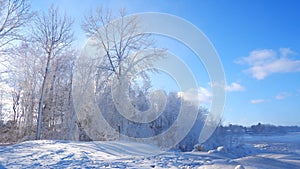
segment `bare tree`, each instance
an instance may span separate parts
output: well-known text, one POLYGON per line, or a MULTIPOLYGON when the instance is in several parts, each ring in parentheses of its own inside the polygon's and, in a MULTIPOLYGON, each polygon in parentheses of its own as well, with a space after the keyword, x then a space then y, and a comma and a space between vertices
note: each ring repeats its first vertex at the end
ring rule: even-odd
POLYGON ((39 14, 35 19, 34 23, 35 25, 33 32, 33 39, 35 43, 37 43, 44 53, 46 58, 45 69, 43 77, 40 97, 39 102, 38 116, 37 133, 36 139, 40 139, 41 130, 42 116, 43 112, 46 87, 50 73, 52 68, 51 66, 51 62, 70 46, 73 41, 73 37, 72 28, 73 20, 65 15, 63 16, 60 15, 58 9, 53 6, 51 6, 48 11, 48 13, 39 14))
POLYGON ((20 31, 21 33, 20 28, 25 25, 26 21, 27 23, 31 16, 32 18, 32 14, 30 11, 30 6, 27 2, 27 0, 0 0, 0 48, 6 45, 12 41, 17 40, 21 38, 20 31))
MULTIPOLYGON (((21 36, 21 29, 30 19, 32 15, 34 14, 30 12, 30 6, 27 1, 28 0, 0 0, 0 56, 1 54, 0 61, 0 75, 7 74, 10 70, 8 62, 9 62, 8 58, 6 57, 8 56, 3 53, 3 47, 7 46, 9 43, 15 40, 19 40, 22 39, 21 36)), ((6 81, 3 77, 0 81, 1 82, 6 81)))
MULTIPOLYGON (((139 34, 139 21, 137 17, 126 17, 126 10, 122 8, 119 12, 119 18, 114 18, 110 10, 103 11, 102 8, 97 8, 96 12, 93 12, 85 16, 85 20, 82 24, 82 29, 86 32, 87 37, 91 38, 95 41, 95 45, 100 48, 104 50, 104 56, 99 56, 102 60, 98 68, 98 77, 104 77, 107 79, 114 75, 120 80, 121 77, 130 76, 135 73, 139 70, 144 69, 148 67, 149 71, 154 70, 150 68, 154 60, 164 55, 164 50, 160 49, 154 49, 155 41, 151 38, 149 34, 139 34), (141 55, 140 51, 146 50, 148 49, 153 49, 151 53, 141 55), (114 19, 118 19, 117 21, 114 19)), ((147 79, 147 74, 143 71, 142 74, 147 79)), ((104 86, 102 84, 98 82, 98 86, 104 86)), ((100 80, 103 82, 103 79, 100 80)))

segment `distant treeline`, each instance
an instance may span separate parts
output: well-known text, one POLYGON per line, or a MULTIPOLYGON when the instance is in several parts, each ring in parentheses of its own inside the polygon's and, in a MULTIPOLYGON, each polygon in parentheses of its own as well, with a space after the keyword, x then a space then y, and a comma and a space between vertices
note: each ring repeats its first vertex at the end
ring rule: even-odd
POLYGON ((222 126, 220 127, 223 131, 224 132, 240 134, 242 133, 249 134, 284 134, 290 132, 300 132, 300 127, 298 126, 279 126, 268 124, 264 124, 258 123, 258 124, 247 127, 240 125, 233 125, 231 124, 227 126, 222 126))

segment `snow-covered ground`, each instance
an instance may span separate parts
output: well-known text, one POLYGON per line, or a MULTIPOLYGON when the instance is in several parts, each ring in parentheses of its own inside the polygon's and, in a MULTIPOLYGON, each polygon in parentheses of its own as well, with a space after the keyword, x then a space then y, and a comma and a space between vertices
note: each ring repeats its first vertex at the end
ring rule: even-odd
POLYGON ((294 133, 283 136, 244 136, 242 140, 246 144, 234 148, 228 149, 220 147, 215 150, 211 150, 207 152, 180 152, 172 151, 164 152, 154 146, 137 143, 120 141, 118 142, 82 142, 60 141, 30 141, 8 146, 0 146, 0 168, 197 168, 201 169, 230 168, 234 169, 240 168, 277 169, 275 168, 300 169, 300 133, 294 133))

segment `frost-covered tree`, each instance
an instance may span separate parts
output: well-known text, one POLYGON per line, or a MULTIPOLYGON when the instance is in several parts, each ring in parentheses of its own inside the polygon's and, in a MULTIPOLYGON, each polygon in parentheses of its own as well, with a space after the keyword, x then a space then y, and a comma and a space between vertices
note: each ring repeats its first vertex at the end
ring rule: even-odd
POLYGON ((0 0, 0 49, 11 42, 15 40, 17 40, 21 39, 21 27, 25 25, 32 16, 32 14, 30 11, 30 6, 27 0, 0 0))
MULTIPOLYGON (((143 34, 139 33, 140 29, 139 21, 137 17, 126 17, 126 12, 123 8, 119 11, 118 16, 114 16, 111 10, 102 10, 102 8, 96 8, 98 9, 85 16, 85 20, 82 24, 82 28, 85 32, 88 38, 90 38, 93 42, 93 46, 103 52, 98 54, 94 58, 98 65, 97 65, 95 81, 96 87, 96 95, 98 98, 98 103, 101 103, 102 111, 106 113, 110 112, 107 118, 112 120, 116 129, 119 130, 125 131, 128 125, 115 114, 118 107, 124 108, 124 111, 136 116, 134 107, 128 106, 129 98, 130 82, 138 72, 146 82, 148 79, 148 72, 156 70, 152 68, 153 61, 157 60, 164 56, 164 50, 162 49, 155 48, 155 42, 150 34, 143 34), (151 52, 142 53, 141 51, 144 51, 151 48, 151 52), (110 99, 110 103, 106 101, 110 99), (123 89, 127 90, 125 93, 123 89)), ((142 93, 138 92, 140 98, 144 100, 142 93)), ((81 123, 87 124, 85 121, 81 123)))
MULTIPOLYGON (((12 125, 7 125, 12 130, 16 130, 16 124, 17 116, 19 116, 16 104, 11 105, 6 101, 10 100, 9 95, 13 95, 15 103, 17 103, 19 98, 18 92, 16 93, 7 88, 10 86, 9 81, 9 73, 11 73, 12 69, 10 62, 13 58, 9 57, 8 53, 10 49, 10 46, 14 41, 23 39, 23 33, 22 29, 30 20, 33 15, 30 11, 30 6, 27 0, 0 0, 0 82, 2 93, 1 100, 1 108, 0 115, 5 112, 7 116, 9 109, 8 111, 7 107, 13 107, 14 114, 13 119, 10 124, 12 125), (5 110, 2 109, 5 107, 5 110)), ((11 133, 7 133, 11 135, 9 136, 15 135, 11 133)), ((2 139, 5 140, 10 140, 8 139, 2 139)))
POLYGON ((22 30, 22 26, 23 28, 33 15, 30 11, 30 6, 27 0, 0 0, 0 83, 6 83, 7 75, 7 73, 11 70, 9 64, 9 59, 5 53, 10 43, 16 40, 19 40, 23 39, 22 36, 23 31, 22 30))
POLYGON ((74 63, 77 52, 73 51, 66 51, 58 57, 54 63, 53 61, 53 73, 51 73, 51 79, 48 91, 46 92, 44 104, 48 106, 45 109, 47 114, 43 120, 44 125, 43 126, 44 138, 59 139, 75 139, 74 131, 76 127, 75 123, 76 121, 76 116, 73 108, 71 91, 72 89, 72 85, 73 71, 74 63))
MULTIPOLYGON (((88 37, 94 40, 94 45, 102 50, 103 50, 103 55, 99 56, 99 60, 101 60, 98 66, 96 82, 97 86, 97 91, 99 91, 111 83, 112 77, 116 77, 118 82, 126 81, 127 79, 131 79, 135 74, 141 70, 148 68, 148 71, 153 71, 152 64, 154 60, 158 59, 164 55, 164 50, 160 49, 154 48, 155 42, 150 35, 137 33, 139 32, 139 21, 137 17, 126 17, 126 10, 122 8, 119 12, 119 15, 115 17, 110 10, 103 11, 102 8, 97 8, 97 10, 85 16, 85 20, 82 24, 82 28, 88 37), (154 49, 149 54, 145 53, 142 54, 139 52, 147 49, 154 49)), ((147 79, 147 71, 141 72, 143 78, 147 79)))
MULTIPOLYGON (((37 44, 42 50, 41 56, 45 56, 45 62, 41 89, 39 102, 38 117, 37 134, 36 139, 40 139, 41 134, 42 120, 43 120, 42 115, 48 115, 54 112, 50 110, 52 105, 51 105, 53 101, 49 101, 49 99, 53 99, 53 85, 56 77, 55 74, 56 67, 55 63, 57 63, 62 53, 68 49, 73 41, 73 35, 72 28, 73 20, 65 15, 61 16, 57 8, 51 6, 47 13, 38 14, 34 21, 34 27, 32 32, 33 42, 37 44), (45 95, 48 94, 49 96, 48 101, 45 105, 45 95)), ((48 123, 51 123, 51 115, 44 118, 48 123)), ((51 124, 44 126, 51 126, 51 124)))
MULTIPOLYGON (((18 140, 23 140, 34 139, 36 135, 37 118, 42 84, 44 75, 46 56, 40 54, 44 52, 39 46, 34 43, 25 42, 13 49, 10 54, 11 59, 10 64, 11 70, 8 81, 11 89, 10 94, 11 95, 12 119, 15 123, 18 130, 18 140)), ((43 107, 45 113, 43 119, 43 133, 42 138, 53 139, 74 139, 75 125, 76 120, 74 114, 71 96, 71 88, 72 84, 73 68, 77 51, 68 50, 63 52, 58 56, 51 63, 52 68, 49 74, 49 80, 46 86, 44 105, 48 105, 43 107)))
POLYGON ((35 123, 34 123, 36 115, 38 95, 38 86, 40 85, 41 73, 41 66, 42 60, 40 60, 37 49, 36 51, 33 44, 32 46, 28 43, 23 42, 18 46, 10 50, 9 57, 13 59, 10 60, 11 71, 9 74, 9 83, 11 90, 12 103, 13 115, 13 120, 16 122, 19 129, 19 136, 17 137, 24 138, 26 134, 26 139, 33 139, 33 135, 35 132, 34 127, 35 123))

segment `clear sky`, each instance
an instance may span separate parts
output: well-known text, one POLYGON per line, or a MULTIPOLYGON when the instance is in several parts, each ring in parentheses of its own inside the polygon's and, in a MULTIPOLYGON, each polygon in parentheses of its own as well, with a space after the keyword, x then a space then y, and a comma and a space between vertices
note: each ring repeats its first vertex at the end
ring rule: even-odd
MULTIPOLYGON (((251 125, 259 122, 264 123, 283 125, 300 125, 300 7, 300 1, 296 0, 250 0, 246 1, 234 0, 203 1, 201 0, 188 1, 182 0, 138 0, 116 1, 87 0, 83 1, 79 0, 32 0, 32 8, 35 10, 46 10, 52 3, 59 6, 60 10, 65 10, 67 14, 75 18, 75 22, 74 29, 76 33, 78 47, 84 46, 85 38, 83 33, 80 29, 80 24, 85 14, 86 13, 97 6, 101 6, 115 10, 123 7, 127 8, 129 14, 140 12, 160 12, 172 14, 183 18, 190 22, 200 29, 210 40, 216 49, 223 64, 227 83, 227 95, 225 109, 223 115, 223 120, 225 124, 231 123, 236 124, 251 125)), ((206 74, 202 75, 203 71, 203 66, 199 63, 194 63, 192 60, 186 59, 191 69, 202 69, 197 76, 200 87, 199 91, 204 91, 203 97, 207 96, 210 91, 206 74)), ((182 47, 180 51, 177 48, 176 54, 188 56, 193 54, 182 47)))

